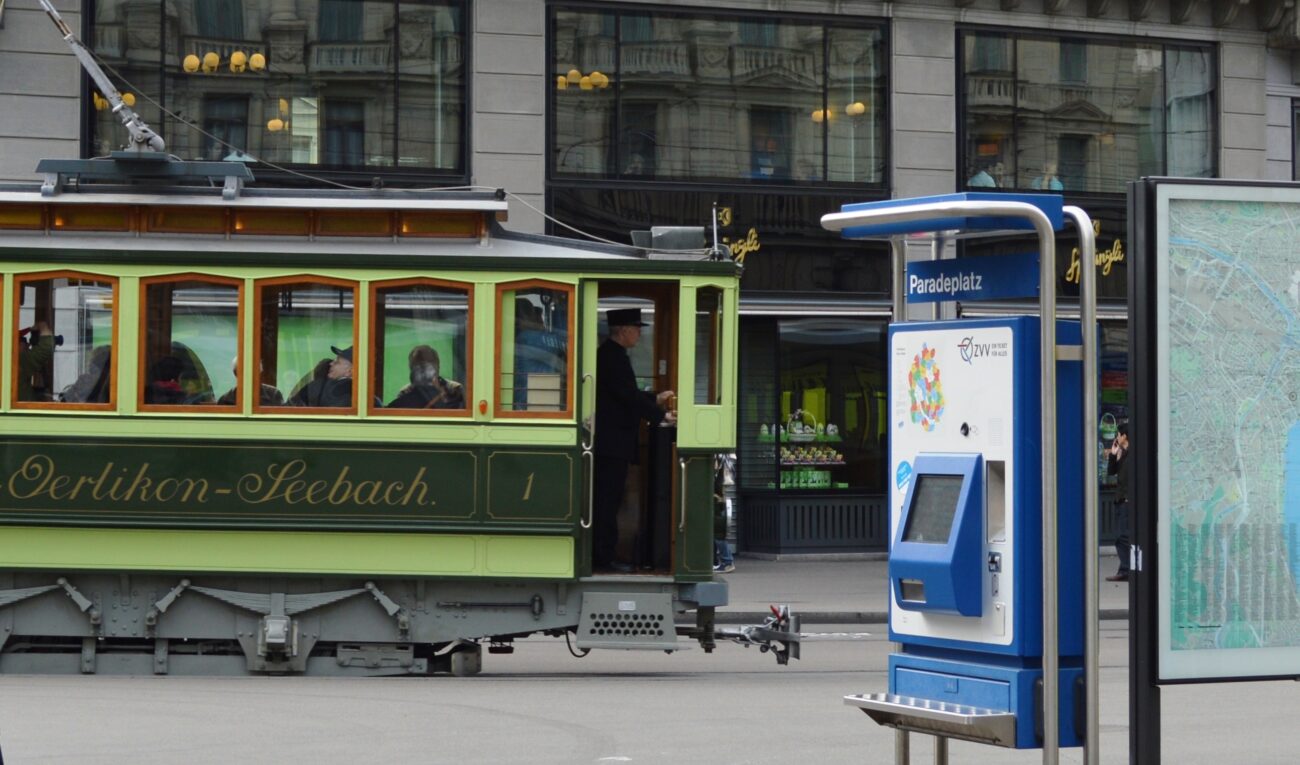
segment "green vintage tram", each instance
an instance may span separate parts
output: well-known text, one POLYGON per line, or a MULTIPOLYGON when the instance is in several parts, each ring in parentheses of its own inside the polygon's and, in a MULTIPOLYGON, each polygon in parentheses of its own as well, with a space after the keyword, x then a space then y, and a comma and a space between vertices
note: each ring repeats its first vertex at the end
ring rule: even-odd
POLYGON ((498 225, 509 207, 501 193, 465 192, 243 190, 66 183, 60 176, 45 186, 0 188, 0 672, 411 674, 479 670, 482 648, 508 653, 515 638, 538 633, 571 639, 573 647, 672 650, 693 638, 712 648, 714 607, 726 604, 727 586, 712 573, 713 459, 734 448, 738 268, 731 262, 509 233, 498 225), (651 324, 632 357, 643 388, 678 392, 675 428, 646 428, 623 510, 623 549, 641 565, 632 576, 592 572, 592 416, 597 382, 595 356, 607 310, 637 306, 651 324))

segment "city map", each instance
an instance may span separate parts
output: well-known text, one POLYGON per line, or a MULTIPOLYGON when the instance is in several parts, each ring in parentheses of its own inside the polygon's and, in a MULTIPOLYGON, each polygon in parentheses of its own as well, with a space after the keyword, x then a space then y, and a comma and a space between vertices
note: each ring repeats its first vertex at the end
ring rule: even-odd
MULTIPOLYGON (((1300 514, 1300 228, 1300 202, 1241 201, 1240 187, 1237 200, 1170 198, 1166 230, 1168 418, 1167 474, 1161 532, 1169 583, 1161 617, 1168 631, 1161 639, 1171 652, 1300 647, 1300 608, 1296 587, 1300 572, 1296 533, 1300 514)), ((1261 674, 1245 668, 1240 674, 1261 674)))

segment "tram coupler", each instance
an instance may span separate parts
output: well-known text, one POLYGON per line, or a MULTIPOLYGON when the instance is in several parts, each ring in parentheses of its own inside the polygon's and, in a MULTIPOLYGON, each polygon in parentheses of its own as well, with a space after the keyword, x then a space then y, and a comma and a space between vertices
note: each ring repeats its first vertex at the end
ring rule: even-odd
POLYGON ((799 659, 802 636, 800 632, 800 621, 798 616, 792 613, 788 605, 770 606, 771 615, 760 625, 742 625, 734 627, 724 627, 714 631, 716 638, 729 640, 745 646, 757 645, 762 653, 772 652, 779 665, 787 665, 791 659, 799 659))

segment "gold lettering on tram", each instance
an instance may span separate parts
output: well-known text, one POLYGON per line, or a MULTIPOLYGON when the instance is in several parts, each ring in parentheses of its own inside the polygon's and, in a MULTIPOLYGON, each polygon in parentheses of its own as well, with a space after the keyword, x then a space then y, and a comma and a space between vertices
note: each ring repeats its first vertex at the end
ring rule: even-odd
MULTIPOLYGON (((15 500, 46 499, 60 501, 86 500, 141 503, 205 504, 212 496, 232 493, 228 488, 215 488, 204 478, 158 477, 151 473, 151 463, 145 462, 133 467, 108 462, 95 474, 61 473, 55 459, 39 453, 27 457, 19 467, 6 478, 3 487, 15 500)), ((245 473, 236 482, 235 492, 242 502, 252 505, 278 503, 291 506, 346 505, 404 507, 433 507, 438 502, 430 498, 431 486, 426 480, 427 468, 419 466, 409 480, 356 480, 349 466, 343 466, 330 478, 311 480, 304 478, 309 465, 302 459, 293 459, 283 463, 273 463, 260 471, 245 473)), ((531 474, 525 498, 531 493, 531 474)))

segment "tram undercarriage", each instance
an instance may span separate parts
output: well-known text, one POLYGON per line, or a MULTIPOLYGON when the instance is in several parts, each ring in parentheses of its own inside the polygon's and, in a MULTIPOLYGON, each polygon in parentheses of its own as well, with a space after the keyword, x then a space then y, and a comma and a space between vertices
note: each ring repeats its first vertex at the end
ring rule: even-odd
POLYGON ((484 653, 511 653, 514 639, 540 634, 566 639, 574 652, 605 648, 676 651, 695 639, 707 650, 714 648, 713 608, 726 602, 727 584, 720 581, 686 584, 655 576, 597 576, 572 581, 488 582, 401 579, 279 578, 33 573, 0 576, 0 674, 168 674, 193 675, 282 674, 381 676, 386 675, 477 674, 484 653), (695 622, 678 625, 678 619, 694 611, 695 622))

